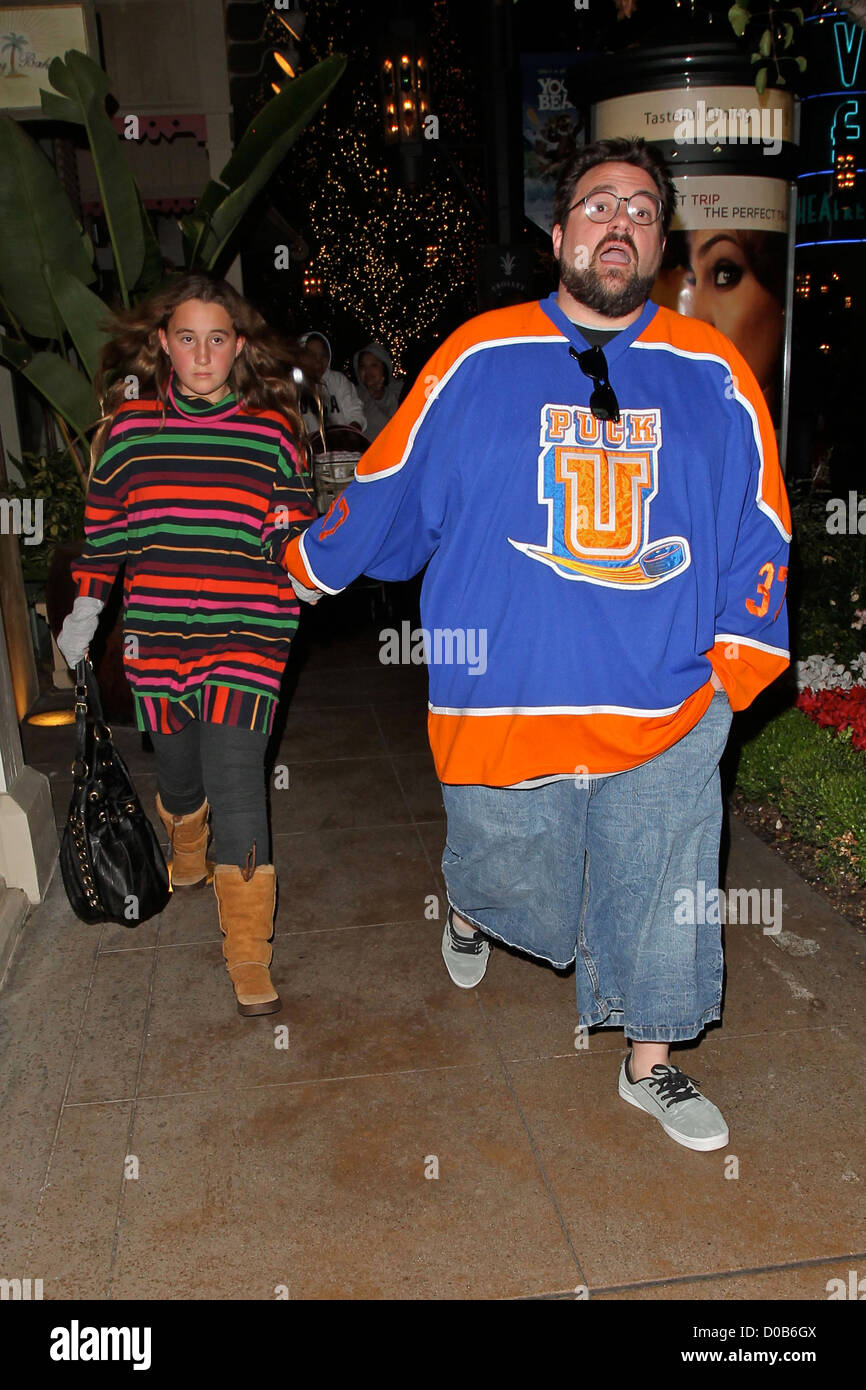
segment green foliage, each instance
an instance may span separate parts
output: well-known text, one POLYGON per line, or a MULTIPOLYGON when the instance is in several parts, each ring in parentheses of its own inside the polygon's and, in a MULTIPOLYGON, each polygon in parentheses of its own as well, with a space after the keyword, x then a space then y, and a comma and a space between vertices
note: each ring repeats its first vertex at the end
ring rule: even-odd
POLYGON ((145 241, 135 181, 126 160, 125 153, 104 107, 111 85, 107 74, 91 59, 81 52, 70 50, 63 60, 56 58, 51 62, 48 73, 52 87, 70 102, 77 112, 77 119, 85 128, 91 152, 109 232, 122 300, 127 307, 144 262, 145 241))
POLYGON ((0 116, 0 229, 2 245, 0 260, 0 290, 8 313, 26 333, 44 339, 57 338, 61 330, 54 302, 41 270, 44 265, 64 267, 86 285, 96 278, 84 247, 82 227, 74 217, 72 205, 49 160, 15 120, 6 115, 0 116))
POLYGON ((728 12, 728 18, 737 37, 742 37, 749 22, 750 17, 749 11, 740 5, 734 5, 728 12))
POLYGON ((852 628, 856 611, 866 609, 866 547, 862 536, 855 534, 829 534, 827 528, 827 498, 809 493, 800 496, 792 489, 793 538, 788 592, 792 631, 792 654, 794 660, 803 660, 812 654, 834 655, 836 660, 846 666, 859 655, 866 641, 866 628, 852 628))
POLYGON ((90 379, 94 379, 100 353, 106 338, 105 322, 108 317, 108 309, 104 302, 76 276, 62 266, 47 264, 43 266, 43 275, 61 320, 90 379))
POLYGON ((777 86, 786 87, 788 79, 782 69, 783 65, 789 65, 789 76, 804 72, 808 62, 805 57, 790 51, 795 41, 795 23, 802 28, 804 21, 803 10, 798 7, 788 7, 770 4, 760 10, 751 11, 748 0, 744 0, 728 9, 728 19, 736 37, 751 43, 758 50, 751 53, 751 62, 763 64, 755 72, 755 85, 758 95, 762 94, 770 81, 777 86), (768 61, 772 63, 772 73, 768 65, 768 61))
MULTIPOLYGON (((82 442, 100 414, 92 384, 105 338, 106 305, 87 286, 95 280, 92 243, 79 224, 56 172, 32 139, 12 118, 0 115, 0 326, 0 360, 21 373, 82 442)), ((92 155, 109 232, 121 296, 126 306, 157 289, 164 275, 161 251, 127 160, 124 148, 104 106, 112 85, 106 73, 85 54, 72 50, 51 62, 48 75, 54 90, 41 92, 44 115, 83 126, 92 155)), ((300 132, 320 108, 345 69, 346 57, 335 53, 292 82, 261 109, 221 174, 221 182, 210 182, 183 228, 187 269, 213 270, 229 256, 230 244, 250 206, 282 162, 300 132)))
POLYGON ((277 169, 302 130, 322 105, 345 69, 347 59, 342 55, 332 55, 290 83, 257 114, 221 173, 219 182, 208 184, 188 227, 182 223, 187 243, 195 245, 195 254, 208 269, 213 269, 224 255, 227 246, 244 214, 277 169))
POLYGON ((98 417, 98 402, 88 377, 58 353, 48 350, 34 351, 29 344, 0 335, 0 360, 19 371, 24 378, 39 391, 58 416, 72 425, 76 434, 83 437, 98 417))
POLYGON ((852 871, 866 884, 866 755, 845 738, 818 726, 796 707, 781 714, 742 746, 736 782, 750 802, 772 802, 790 822, 794 834, 824 850, 823 861, 827 869, 852 871))
POLYGON ((5 490, 7 496, 43 500, 43 540, 39 546, 25 545, 23 536, 18 538, 25 581, 45 581, 53 549, 58 543, 83 536, 85 501, 77 470, 68 450, 59 449, 40 455, 25 452, 22 458, 12 458, 24 478, 23 486, 8 484, 5 490))

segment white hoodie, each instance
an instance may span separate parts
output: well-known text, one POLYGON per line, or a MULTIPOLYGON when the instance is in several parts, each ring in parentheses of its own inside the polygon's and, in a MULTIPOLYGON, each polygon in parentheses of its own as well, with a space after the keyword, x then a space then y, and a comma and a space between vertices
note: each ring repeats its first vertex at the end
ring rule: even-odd
POLYGON ((372 342, 354 354, 353 367, 359 383, 358 391, 367 419, 366 436, 372 441, 386 425, 398 408, 404 377, 394 375, 393 361, 389 353, 378 343, 372 342), (360 357, 368 351, 381 362, 385 371, 385 385, 382 395, 377 399, 368 390, 361 379, 359 369, 360 357))
MULTIPOLYGON (((328 367, 318 385, 323 408, 326 427, 356 426, 363 431, 366 427, 366 413, 357 392, 347 376, 328 367)), ((314 411, 305 411, 302 418, 309 433, 315 433, 319 427, 318 417, 314 411)), ((330 362, 332 352, 329 340, 318 331, 304 334, 299 340, 299 345, 304 346, 309 338, 314 336, 320 338, 325 344, 330 362)))

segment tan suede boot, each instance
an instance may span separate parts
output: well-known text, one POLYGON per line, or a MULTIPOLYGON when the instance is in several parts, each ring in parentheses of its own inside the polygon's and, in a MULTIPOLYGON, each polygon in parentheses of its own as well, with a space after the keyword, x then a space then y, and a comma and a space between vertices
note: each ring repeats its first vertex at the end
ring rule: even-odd
POLYGON ((169 868, 172 889, 199 888, 212 880, 215 864, 206 858, 209 806, 206 799, 196 811, 183 815, 177 815, 167 811, 157 793, 156 802, 157 811, 169 837, 171 857, 169 868))
POLYGON ((273 955, 269 942, 273 932, 276 881, 274 865, 262 865, 252 868, 242 869, 236 865, 217 864, 213 882, 219 908, 220 927, 224 935, 223 953, 237 999, 238 1012, 246 1017, 277 1012, 281 1007, 281 1001, 271 982, 268 969, 273 955))

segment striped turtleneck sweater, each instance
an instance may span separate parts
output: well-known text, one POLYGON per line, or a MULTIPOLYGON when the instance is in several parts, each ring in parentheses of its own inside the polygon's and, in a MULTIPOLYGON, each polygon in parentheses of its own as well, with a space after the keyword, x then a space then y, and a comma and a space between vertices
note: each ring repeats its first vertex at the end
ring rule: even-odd
POLYGON ((156 398, 131 401, 120 407, 90 483, 86 507, 84 552, 73 568, 78 594, 106 601, 120 566, 124 564, 124 664, 134 698, 139 729, 172 734, 194 718, 269 733, 299 611, 290 579, 280 563, 284 549, 316 516, 309 475, 305 473, 289 422, 278 411, 251 412, 231 393, 215 405, 170 389, 165 412, 156 398))

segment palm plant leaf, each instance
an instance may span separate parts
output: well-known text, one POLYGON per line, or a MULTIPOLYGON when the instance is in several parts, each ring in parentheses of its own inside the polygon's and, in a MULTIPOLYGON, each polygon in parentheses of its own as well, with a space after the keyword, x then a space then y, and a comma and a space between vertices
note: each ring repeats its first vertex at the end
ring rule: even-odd
POLYGON ((63 268, 45 264, 43 268, 43 273, 63 323, 91 380, 95 377, 100 352, 107 337, 106 324, 109 314, 106 304, 77 278, 63 268))
POLYGON ((20 352, 7 350, 11 345, 8 339, 0 337, 0 356, 17 369, 45 398, 54 410, 82 437, 92 427, 99 415, 98 402, 88 378, 55 352, 41 351, 34 354, 22 365, 20 352))
POLYGON ((196 262, 210 269, 215 268, 245 213, 281 163, 291 146, 325 101, 345 69, 347 58, 341 54, 334 54, 291 82, 256 115, 221 174, 219 180, 208 184, 193 214, 182 222, 188 248, 195 245, 196 262))
POLYGON ((62 267, 85 283, 91 283, 95 277, 84 247, 80 224, 76 221, 69 198, 47 158, 16 121, 6 115, 0 116, 0 225, 3 229, 3 246, 0 258, 0 291, 12 313, 26 331, 36 337, 54 339, 61 335, 54 302, 41 271, 44 264, 62 267))
POLYGON ((49 79, 56 91, 73 102, 78 109, 87 134, 111 241, 121 294, 125 304, 129 304, 131 291, 140 276, 145 256, 145 238, 141 220, 138 189, 124 154, 122 143, 105 110, 105 100, 110 90, 110 82, 105 72, 85 54, 70 49, 63 59, 55 58, 49 68, 49 79))

